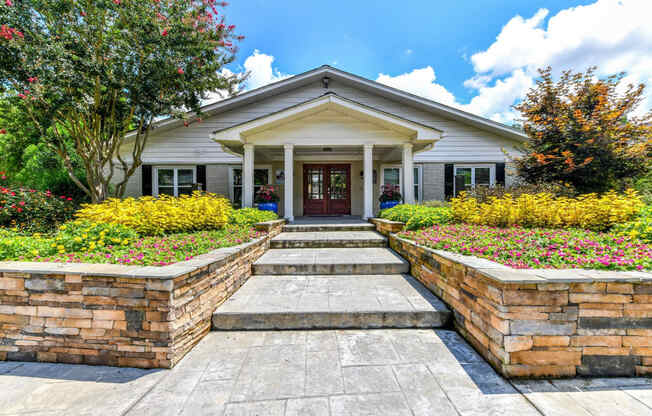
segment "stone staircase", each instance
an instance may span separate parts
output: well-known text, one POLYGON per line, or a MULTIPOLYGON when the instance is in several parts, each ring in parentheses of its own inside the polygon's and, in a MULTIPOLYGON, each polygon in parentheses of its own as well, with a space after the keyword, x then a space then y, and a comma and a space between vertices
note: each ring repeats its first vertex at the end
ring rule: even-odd
POLYGON ((425 328, 442 327, 451 319, 451 313, 440 300, 409 274, 409 263, 387 247, 387 239, 374 231, 374 225, 360 221, 337 223, 326 220, 310 224, 290 224, 285 226, 282 233, 272 239, 270 249, 253 264, 253 276, 228 300, 213 313, 213 330, 300 329, 389 328, 425 328))

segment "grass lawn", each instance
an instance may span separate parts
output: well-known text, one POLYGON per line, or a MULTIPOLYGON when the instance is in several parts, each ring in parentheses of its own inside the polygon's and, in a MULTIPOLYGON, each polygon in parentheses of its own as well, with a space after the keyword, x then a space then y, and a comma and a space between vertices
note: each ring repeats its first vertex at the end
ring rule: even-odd
POLYGON ((91 252, 86 251, 58 252, 47 255, 34 254, 40 250, 29 250, 30 246, 39 247, 43 253, 42 247, 49 247, 56 244, 50 237, 14 237, 13 244, 20 244, 26 250, 20 250, 20 254, 3 256, 0 260, 34 261, 41 262, 96 263, 107 263, 128 265, 157 266, 163 266, 190 259, 198 255, 220 248, 238 245, 264 235, 250 226, 228 226, 218 230, 189 233, 182 233, 160 236, 142 237, 125 244, 108 245, 96 248, 91 252))
POLYGON ((555 268, 559 269, 572 268, 618 270, 652 270, 652 245, 644 244, 638 240, 610 234, 574 229, 563 230, 534 228, 526 229, 518 227, 504 228, 463 224, 451 224, 449 225, 438 225, 420 230, 402 232, 398 236, 415 241, 419 245, 488 259, 515 268, 555 268))

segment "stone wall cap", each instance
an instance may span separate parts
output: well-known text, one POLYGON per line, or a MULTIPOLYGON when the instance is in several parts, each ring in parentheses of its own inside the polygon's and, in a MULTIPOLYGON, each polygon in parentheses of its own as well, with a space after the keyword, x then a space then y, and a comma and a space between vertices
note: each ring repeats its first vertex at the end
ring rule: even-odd
POLYGON ((221 261, 225 262, 238 253, 260 243, 265 240, 266 235, 236 246, 220 248, 184 261, 165 266, 141 266, 104 263, 68 263, 46 262, 26 262, 8 261, 0 262, 0 273, 56 274, 60 275, 71 274, 87 276, 135 278, 172 279, 195 271, 201 268, 221 261))
POLYGON ((640 271, 617 271, 582 269, 516 269, 490 260, 472 256, 467 256, 443 250, 433 249, 419 245, 415 242, 392 234, 391 238, 407 243, 448 260, 453 261, 475 270, 487 277, 502 283, 582 283, 605 282, 648 283, 652 283, 652 273, 640 271))
POLYGON ((373 217, 375 218, 369 218, 369 222, 374 223, 381 223, 395 225, 405 225, 405 223, 398 221, 394 221, 381 218, 377 217, 373 217))

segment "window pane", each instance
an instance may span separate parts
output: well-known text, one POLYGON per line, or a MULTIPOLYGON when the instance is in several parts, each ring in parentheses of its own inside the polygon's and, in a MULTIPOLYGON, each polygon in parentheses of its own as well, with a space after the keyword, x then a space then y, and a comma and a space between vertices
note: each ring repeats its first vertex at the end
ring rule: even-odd
POLYGON ((178 187, 178 195, 191 195, 192 193, 193 188, 191 187, 187 187, 178 187))
POLYGON ((177 173, 178 177, 178 184, 179 186, 186 185, 191 185, 194 183, 193 178, 194 174, 192 169, 179 169, 177 173))
POLYGON ((472 180, 471 182, 472 174, 472 168, 456 168, 456 176, 463 176, 464 180, 464 184, 465 188, 468 188, 472 186, 472 180))
POLYGON ((269 177, 268 176, 268 169, 254 169, 254 185, 267 185, 269 177))
POLYGON ((242 187, 238 186, 239 187, 234 187, 234 193, 233 191, 234 200, 232 201, 232 205, 237 209, 241 208, 242 194, 242 187))
POLYGON ((400 169, 398 168, 386 168, 385 167, 383 177, 384 175, 384 184, 387 185, 400 185, 400 169))
POLYGON ((158 191, 159 195, 165 194, 168 195, 174 196, 174 187, 172 186, 159 186, 158 191))
POLYGON ((158 181, 159 187, 162 186, 172 186, 174 183, 174 170, 172 169, 157 169, 158 175, 158 181))
POLYGON ((490 168, 475 168, 475 184, 476 186, 480 185, 489 186, 490 184, 490 168))
POLYGON ((419 184, 419 168, 415 167, 414 170, 414 182, 415 184, 419 184))
POLYGON ((238 168, 237 169, 233 169, 233 182, 235 186, 239 186, 242 185, 242 170, 238 168))
POLYGON ((416 185, 414 187, 414 197, 416 201, 419 201, 419 187, 420 186, 416 185))

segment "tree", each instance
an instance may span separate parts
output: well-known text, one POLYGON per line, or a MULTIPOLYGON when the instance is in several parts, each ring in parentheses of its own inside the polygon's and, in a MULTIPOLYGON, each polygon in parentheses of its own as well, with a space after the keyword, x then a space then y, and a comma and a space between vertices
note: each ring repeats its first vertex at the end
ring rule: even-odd
MULTIPOLYGON (((0 169, 12 184, 44 191, 48 190, 57 195, 63 195, 72 196, 76 200, 88 199, 84 192, 74 184, 68 175, 67 171, 57 153, 42 140, 39 132, 28 117, 12 99, 0 100, 0 124, 4 129, 5 133, 0 135, 0 152, 3 156, 0 162, 0 169)), ((69 137, 66 142, 74 169, 75 176, 85 184, 85 173, 81 159, 75 153, 73 142, 69 137)))
POLYGON ((232 43, 240 38, 216 8, 227 5, 212 0, 22 0, 13 4, 11 0, 0 0, 0 88, 5 88, 5 94, 20 97, 20 109, 27 114, 42 141, 60 157, 71 179, 95 203, 111 196, 123 196, 128 180, 142 163, 141 157, 155 119, 165 116, 184 118, 186 125, 191 122, 189 113, 201 118, 200 104, 212 94, 233 94, 244 77, 223 70, 225 65, 233 61, 237 49, 232 43), (75 172, 74 153, 81 159, 86 177, 85 183, 75 172), (131 130, 135 133, 126 140, 126 136, 131 130))
POLYGON ((583 73, 563 72, 557 82, 553 81, 551 67, 539 70, 540 77, 535 88, 531 89, 524 100, 514 107, 521 112, 524 130, 531 140, 523 147, 524 155, 513 159, 518 173, 529 183, 546 182, 562 182, 571 184, 580 192, 603 192, 619 185, 622 180, 642 174, 649 168, 650 153, 652 146, 652 112, 643 117, 632 117, 631 113, 641 103, 646 85, 620 85, 624 74, 613 75, 599 80, 595 75, 595 66, 583 73))

